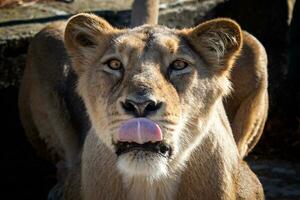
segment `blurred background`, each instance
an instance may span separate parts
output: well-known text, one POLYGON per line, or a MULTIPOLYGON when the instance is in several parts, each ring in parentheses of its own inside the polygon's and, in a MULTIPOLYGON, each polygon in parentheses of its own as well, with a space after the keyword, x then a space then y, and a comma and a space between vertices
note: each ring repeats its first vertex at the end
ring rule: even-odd
MULTIPOLYGON (((268 70, 269 74, 269 86, 270 104, 269 115, 262 138, 254 150, 246 159, 263 184, 267 199, 280 200, 300 200, 300 192, 300 77, 300 2, 295 0, 161 0, 159 23, 165 25, 178 28, 194 26, 203 21, 217 17, 229 17, 237 21, 243 29, 249 32, 259 39, 265 47, 269 58, 268 70)), ((131 0, 22 0, 0 0, 0 113, 1 137, 0 141, 1 153, 1 163, 0 167, 1 179, 0 191, 2 197, 9 195, 9 199, 46 199, 48 191, 55 183, 55 166, 40 158, 27 141, 19 120, 17 101, 19 82, 25 66, 27 49, 31 39, 45 25, 58 20, 65 20, 73 14, 80 12, 92 12, 103 17, 115 26, 122 27, 129 25, 131 0)))

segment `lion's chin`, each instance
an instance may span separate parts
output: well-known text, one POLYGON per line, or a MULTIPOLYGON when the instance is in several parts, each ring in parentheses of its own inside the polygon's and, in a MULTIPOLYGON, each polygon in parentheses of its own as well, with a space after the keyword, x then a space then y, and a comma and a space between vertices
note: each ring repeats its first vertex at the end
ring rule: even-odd
POLYGON ((118 157, 117 166, 120 171, 122 175, 129 177, 142 177, 153 180, 161 178, 168 175, 168 158, 162 156, 156 153, 144 151, 132 151, 126 153, 119 156, 118 157))

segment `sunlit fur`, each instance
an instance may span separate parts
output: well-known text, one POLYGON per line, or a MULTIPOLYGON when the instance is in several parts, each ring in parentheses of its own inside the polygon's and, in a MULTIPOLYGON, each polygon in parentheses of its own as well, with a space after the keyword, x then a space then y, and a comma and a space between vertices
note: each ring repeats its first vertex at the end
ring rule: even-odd
MULTIPOLYGON (((70 48, 70 52, 73 57, 75 66, 79 61, 81 68, 85 68, 80 75, 78 85, 78 91, 84 100, 94 129, 101 139, 110 149, 114 150, 112 142, 116 143, 116 135, 121 124, 132 117, 124 113, 120 103, 134 90, 143 87, 150 88, 152 94, 156 99, 165 103, 163 108, 156 114, 148 117, 160 125, 163 133, 163 139, 175 149, 173 156, 168 162, 148 162, 149 157, 144 155, 136 156, 130 154, 122 156, 118 159, 118 167, 123 172, 149 175, 153 173, 155 178, 159 174, 167 174, 167 163, 177 165, 174 160, 184 160, 179 158, 178 152, 188 155, 192 149, 182 142, 190 144, 196 141, 206 133, 207 125, 211 122, 206 118, 209 116, 215 102, 230 91, 230 83, 226 76, 214 75, 214 69, 210 69, 205 62, 204 58, 199 57, 188 44, 188 40, 183 40, 180 36, 191 34, 186 30, 182 32, 159 26, 145 26, 127 30, 111 30, 111 34, 105 37, 112 37, 109 41, 110 50, 104 51, 102 46, 96 46, 88 47, 77 45, 75 49, 70 48), (111 58, 120 59, 124 66, 124 75, 120 86, 113 88, 112 86, 120 81, 120 78, 102 71, 104 61, 111 58), (168 81, 167 75, 168 65, 177 59, 184 59, 190 63, 190 73, 182 74, 168 81), (198 131, 194 135, 184 129, 189 125, 198 131), (202 120, 194 121, 193 116, 201 116, 202 120), (77 57, 79 53, 87 58, 77 57), (179 126, 181 118, 183 125, 179 126)), ((67 27, 67 33, 74 34, 71 38, 75 38, 74 42, 76 42, 77 31, 83 34, 90 29, 90 25, 85 27, 83 23, 79 30, 80 23, 72 26, 74 19, 69 22, 71 27, 67 27), (87 28, 85 32, 81 30, 87 28)), ((232 66, 221 66, 220 71, 227 71, 232 66)), ((224 51, 222 56, 217 53, 216 57, 231 56, 224 51)), ((216 38, 223 47, 222 38, 216 38)), ((92 38, 87 35, 91 40, 101 40, 101 38, 92 38)), ((231 37, 241 37, 237 35, 231 37)))
POLYGON ((239 25, 230 19, 216 19, 201 24, 194 28, 179 30, 167 28, 163 26, 147 25, 131 29, 117 29, 101 18, 88 14, 80 14, 71 18, 67 24, 51 25, 36 36, 29 49, 28 62, 20 91, 20 102, 21 118, 29 139, 41 153, 59 155, 59 160, 67 162, 67 174, 63 171, 58 173, 68 177, 61 179, 64 183, 64 199, 231 199, 263 199, 262 187, 257 178, 242 160, 243 156, 255 145, 263 128, 267 107, 265 103, 266 94, 266 57, 263 48, 255 38, 240 30, 239 25), (120 104, 131 93, 146 87, 155 99, 164 104, 155 114, 146 116, 159 125, 163 134, 163 141, 172 147, 171 158, 165 158, 153 153, 132 152, 117 156, 115 147, 117 133, 121 125, 133 116, 125 113, 120 104), (69 57, 72 63, 72 67, 78 77, 76 90, 84 102, 92 126, 81 146, 70 121, 70 117, 61 95, 52 90, 64 82, 70 68, 69 57), (104 62, 112 58, 120 60, 124 66, 124 73, 108 70, 104 62), (176 58, 190 63, 188 68, 168 74, 168 67, 176 58), (244 80, 250 80, 245 86, 244 80), (38 143, 44 141, 44 146, 38 143), (259 130, 258 137, 255 130, 259 130), (234 132, 235 142, 231 128, 234 132))
POLYGON ((82 161, 82 176, 83 194, 85 199, 106 198, 104 194, 95 191, 101 182, 114 184, 101 175, 105 170, 103 165, 94 168, 92 163, 115 163, 109 167, 117 172, 121 178, 124 189, 129 191, 128 198, 134 198, 142 194, 147 199, 162 199, 174 197, 175 193, 180 197, 183 180, 190 175, 185 174, 193 162, 198 162, 199 172, 193 172, 194 176, 191 180, 198 178, 199 189, 192 196, 200 192, 205 199, 216 198, 231 199, 239 195, 235 193, 234 182, 238 180, 232 177, 240 170, 239 154, 233 138, 230 126, 224 110, 222 99, 230 93, 231 85, 229 78, 230 71, 240 51, 243 40, 240 28, 235 22, 227 19, 219 19, 210 21, 191 29, 178 30, 156 25, 146 25, 131 29, 117 29, 112 27, 104 20, 93 15, 85 14, 80 14, 70 19, 65 31, 65 42, 75 70, 79 76, 77 88, 79 95, 83 98, 92 126, 91 130, 87 137, 83 150, 82 161), (156 154, 135 151, 116 156, 114 146, 117 142, 117 133, 122 124, 133 117, 124 111, 121 104, 130 94, 141 89, 147 89, 151 95, 158 101, 163 102, 163 106, 154 114, 146 116, 159 125, 163 134, 163 141, 173 149, 171 158, 163 158, 156 154), (105 62, 110 59, 117 59, 121 61, 125 69, 121 72, 111 72, 105 69, 105 62), (187 70, 172 75, 169 69, 170 63, 179 59, 188 63, 187 70), (200 176, 206 162, 210 168, 215 165, 213 172, 206 175, 210 180, 200 176), (96 150, 95 140, 102 141, 98 144, 104 145, 107 150, 96 150), (217 192, 211 193, 209 187, 215 187, 217 192), (196 151, 200 151, 195 158, 196 151))
POLYGON ((147 155, 146 152, 130 152, 123 155, 121 155, 118 159, 117 166, 120 171, 122 175, 130 177, 137 176, 144 176, 149 178, 149 180, 153 179, 153 180, 157 179, 161 177, 167 176, 168 172, 168 166, 167 162, 168 162, 167 158, 161 156, 153 155, 147 155))

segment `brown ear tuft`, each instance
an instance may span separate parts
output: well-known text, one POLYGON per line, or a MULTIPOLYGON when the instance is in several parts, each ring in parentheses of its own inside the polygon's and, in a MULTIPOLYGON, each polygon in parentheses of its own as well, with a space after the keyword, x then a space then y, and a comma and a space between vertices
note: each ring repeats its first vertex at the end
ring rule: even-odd
POLYGON ((74 16, 70 18, 66 26, 65 33, 65 44, 68 51, 71 56, 75 71, 83 71, 82 66, 85 60, 89 55, 89 50, 93 50, 98 46, 103 46, 107 42, 109 37, 109 33, 113 31, 114 29, 107 21, 93 14, 82 13, 74 16))
POLYGON ((203 58, 210 67, 215 70, 222 71, 227 70, 231 68, 234 62, 236 57, 240 51, 242 44, 242 34, 240 26, 234 21, 230 19, 222 18, 211 20, 201 24, 196 27, 185 32, 186 37, 190 43, 195 49, 203 58))

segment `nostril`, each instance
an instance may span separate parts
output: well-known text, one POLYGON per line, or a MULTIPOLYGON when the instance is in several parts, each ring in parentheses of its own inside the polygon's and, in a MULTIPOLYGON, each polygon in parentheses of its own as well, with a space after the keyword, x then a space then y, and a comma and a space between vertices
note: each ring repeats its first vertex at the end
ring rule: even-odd
POLYGON ((132 114, 138 117, 144 117, 151 113, 156 111, 160 109, 162 105, 162 103, 157 103, 157 102, 152 100, 140 101, 134 101, 126 99, 125 102, 121 102, 121 105, 125 112, 129 113, 127 114, 132 114))
POLYGON ((150 102, 146 105, 145 110, 147 112, 155 111, 159 110, 162 104, 163 103, 157 103, 153 101, 150 102))
POLYGON ((136 110, 135 106, 134 105, 131 101, 126 100, 125 102, 121 102, 122 106, 125 111, 131 112, 135 112, 136 110))

